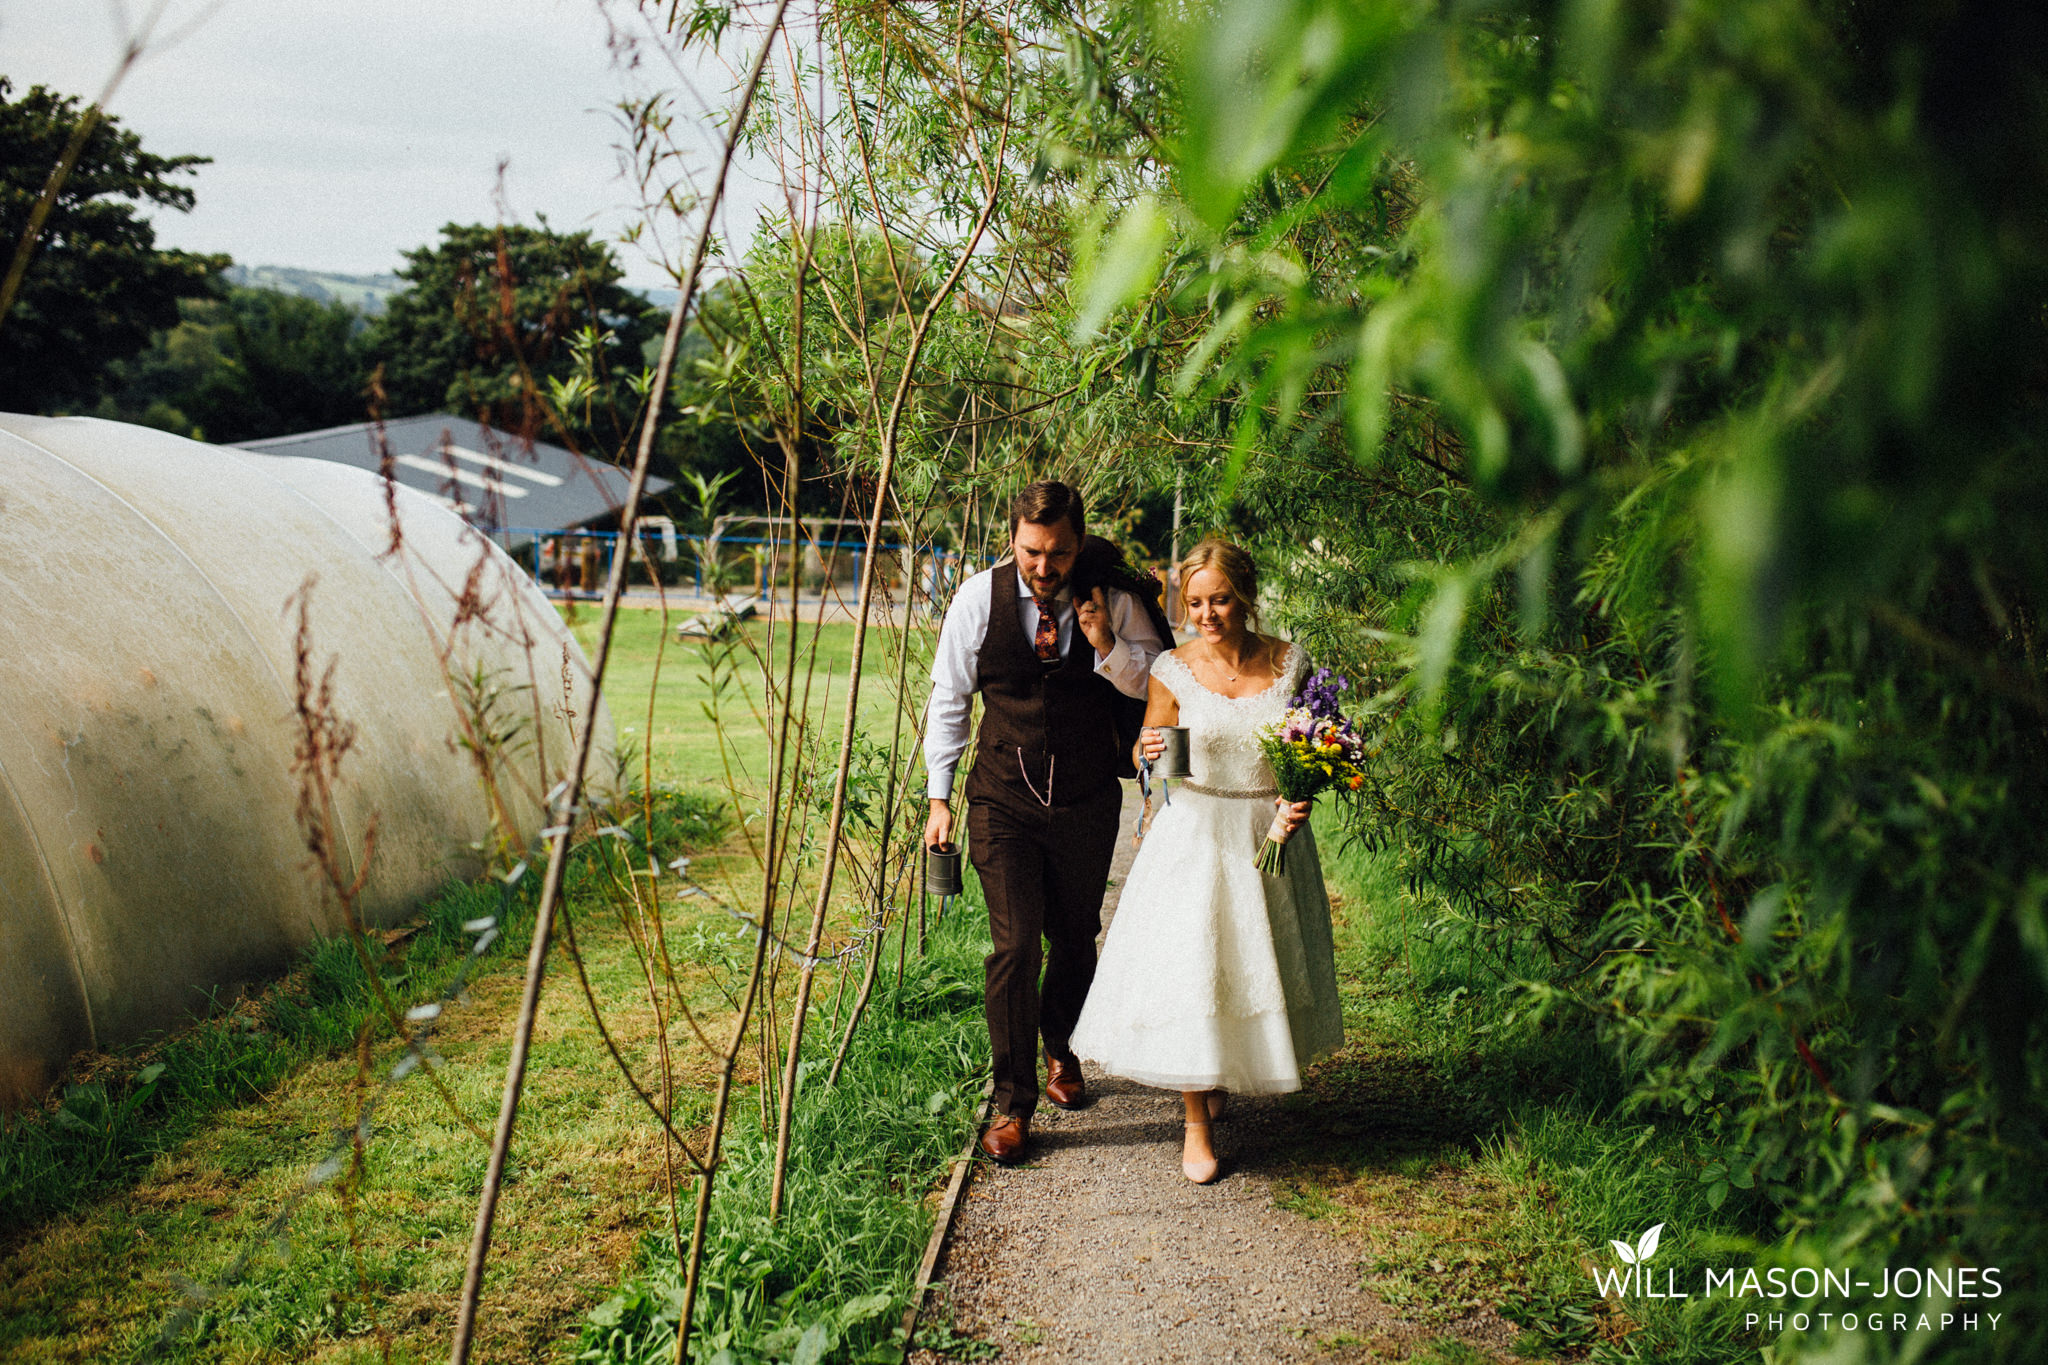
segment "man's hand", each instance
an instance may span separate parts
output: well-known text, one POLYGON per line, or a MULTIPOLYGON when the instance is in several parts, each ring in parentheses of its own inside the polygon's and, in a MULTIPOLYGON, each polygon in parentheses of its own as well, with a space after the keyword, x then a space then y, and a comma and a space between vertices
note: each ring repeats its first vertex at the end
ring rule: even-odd
POLYGON ((1117 637, 1110 623, 1109 611, 1104 589, 1096 586, 1087 599, 1076 601, 1076 620, 1081 631, 1095 649, 1099 658, 1105 657, 1115 648, 1117 637))
POLYGON ((930 802, 930 809, 925 830, 924 844, 926 848, 952 843, 953 815, 948 801, 932 798, 930 802))

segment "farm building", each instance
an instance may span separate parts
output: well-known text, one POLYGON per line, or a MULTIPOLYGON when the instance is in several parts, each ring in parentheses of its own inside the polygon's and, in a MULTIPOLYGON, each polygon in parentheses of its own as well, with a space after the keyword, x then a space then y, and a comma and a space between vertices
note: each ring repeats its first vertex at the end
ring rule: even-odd
MULTIPOLYGON (((446 413, 387 420, 380 431, 375 423, 359 423, 300 434, 239 443, 237 448, 267 454, 330 461, 377 473, 388 449, 394 479, 484 530, 499 533, 500 543, 514 548, 536 535, 613 527, 628 487, 628 473, 617 466, 549 443, 526 440, 446 413)), ((646 494, 654 497, 669 487, 669 481, 650 477, 646 494)))

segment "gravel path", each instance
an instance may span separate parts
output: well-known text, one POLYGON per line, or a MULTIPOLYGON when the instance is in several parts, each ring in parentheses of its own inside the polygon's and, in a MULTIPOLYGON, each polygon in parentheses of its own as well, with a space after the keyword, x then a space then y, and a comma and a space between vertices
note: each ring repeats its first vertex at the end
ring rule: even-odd
MULTIPOLYGON (((950 1310, 955 1331, 1000 1345, 1005 1364, 1402 1359, 1426 1342, 1454 1336, 1480 1360, 1506 1358, 1512 1331, 1491 1313, 1447 1331, 1423 1330, 1362 1289, 1357 1246, 1276 1205, 1261 1154, 1287 1115, 1275 1100, 1237 1100, 1214 1134, 1224 1174, 1210 1187, 1193 1186, 1179 1172, 1181 1100, 1175 1095, 1090 1073, 1090 1105, 1070 1114, 1043 1103, 1033 1123, 1031 1162, 1013 1169, 980 1162, 972 1176, 923 1321, 943 1323, 950 1310)), ((1127 800, 1118 857, 1105 907, 1105 927, 1130 861, 1135 802, 1127 800)), ((922 1365, 941 1365, 946 1358, 920 1348, 911 1358, 922 1365)))

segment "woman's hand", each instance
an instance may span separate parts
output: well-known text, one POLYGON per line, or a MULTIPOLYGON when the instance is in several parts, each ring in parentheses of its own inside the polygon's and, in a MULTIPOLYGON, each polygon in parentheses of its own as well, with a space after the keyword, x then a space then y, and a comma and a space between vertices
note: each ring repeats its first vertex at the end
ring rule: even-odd
POLYGON ((1164 752, 1165 746, 1164 737, 1156 727, 1145 727, 1141 731, 1136 751, 1141 760, 1157 763, 1164 752))
POLYGON ((1312 799, 1291 803, 1279 798, 1275 799, 1276 810, 1275 825, 1281 832, 1281 841, 1285 842, 1309 819, 1313 804, 1312 799))

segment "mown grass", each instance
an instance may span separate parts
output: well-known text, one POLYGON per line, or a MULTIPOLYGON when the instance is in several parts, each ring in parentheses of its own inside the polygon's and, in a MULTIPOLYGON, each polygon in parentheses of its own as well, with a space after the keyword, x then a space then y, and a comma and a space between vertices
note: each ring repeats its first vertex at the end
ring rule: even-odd
MULTIPOLYGON (((739 628, 739 638, 724 641, 676 640, 673 629, 690 615, 671 611, 666 628, 659 610, 639 608, 620 611, 606 687, 614 722, 624 742, 650 751, 657 780, 703 794, 726 795, 728 775, 742 794, 757 795, 765 789, 770 754, 758 658, 769 646, 769 625, 756 620, 739 628), (650 695, 654 702, 651 726, 647 707, 650 695)), ((815 736, 836 751, 854 634, 851 624, 828 624, 819 629, 808 621, 800 624, 796 690, 809 701, 804 712, 815 736)), ((865 645, 860 721, 865 732, 886 747, 897 702, 894 686, 899 630, 873 624, 865 645)), ((910 713, 920 711, 928 683, 915 638, 905 691, 910 713)), ((594 647, 598 613, 585 608, 572 616, 571 627, 586 652, 594 647)), ((775 631, 776 677, 780 679, 788 634, 780 625, 775 631)))
POLYGON ((1318 811, 1317 828, 1336 910, 1339 963, 1350 1041, 1342 1053, 1317 1067, 1290 1105, 1298 1120, 1281 1202, 1304 1214, 1331 1220, 1364 1240, 1366 1287, 1427 1325, 1445 1325, 1490 1305, 1523 1331, 1516 1352, 1531 1358, 1692 1362, 1704 1365, 1755 1359, 1758 1342, 1743 1333, 1737 1305, 1725 1299, 1602 1299, 1589 1270, 1616 1266, 1609 1239, 1633 1242, 1651 1225, 1665 1225, 1655 1273, 1697 1288, 1703 1266, 1726 1264, 1730 1250, 1766 1232, 1740 1195, 1715 1209, 1709 1201, 1709 1153, 1681 1119, 1624 1116, 1625 1075, 1582 1026, 1536 1012, 1514 984, 1519 964, 1490 962, 1452 905, 1416 896, 1393 873, 1391 861, 1345 841, 1331 811, 1318 811))
MULTIPOLYGON (((207 1018, 138 1047, 88 1059, 84 1073, 61 1090, 46 1109, 0 1119, 0 1240, 137 1178, 158 1158, 197 1133, 215 1112, 260 1096, 301 1065, 349 1046, 381 1013, 371 980, 347 937, 316 942, 292 975, 259 996, 214 1008, 207 1018)), ((502 898, 495 884, 451 885, 429 904, 396 953, 378 934, 370 945, 386 988, 408 1004, 433 996, 464 956, 474 937, 459 928, 467 920, 500 912, 502 898)), ((528 908, 525 897, 514 897, 516 913, 528 908)))

